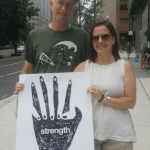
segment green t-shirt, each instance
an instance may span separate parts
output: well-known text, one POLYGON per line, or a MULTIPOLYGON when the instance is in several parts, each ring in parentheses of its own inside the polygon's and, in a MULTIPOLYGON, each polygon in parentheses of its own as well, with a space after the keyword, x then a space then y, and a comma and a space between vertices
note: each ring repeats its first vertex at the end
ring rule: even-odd
POLYGON ((78 64, 87 59, 87 53, 89 48, 89 44, 90 42, 88 34, 83 30, 79 28, 72 26, 66 31, 61 32, 55 31, 50 28, 47 26, 44 27, 35 29, 31 31, 28 37, 26 42, 25 59, 26 60, 30 63, 34 64, 33 74, 34 73, 46 73, 67 72, 72 72, 78 64))

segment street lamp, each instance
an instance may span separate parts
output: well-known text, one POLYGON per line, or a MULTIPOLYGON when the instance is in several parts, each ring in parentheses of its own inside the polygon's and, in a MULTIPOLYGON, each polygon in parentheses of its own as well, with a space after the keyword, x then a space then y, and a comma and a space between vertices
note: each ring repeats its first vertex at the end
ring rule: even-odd
POLYGON ((109 16, 107 14, 106 19, 106 21, 109 22, 109 16))

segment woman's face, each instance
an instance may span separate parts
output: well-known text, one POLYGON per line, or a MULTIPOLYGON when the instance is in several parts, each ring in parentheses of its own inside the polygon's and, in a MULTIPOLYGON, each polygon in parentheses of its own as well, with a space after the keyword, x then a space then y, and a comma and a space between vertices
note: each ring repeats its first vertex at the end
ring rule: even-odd
POLYGON ((93 44, 94 48, 97 53, 105 53, 112 52, 112 47, 115 43, 115 37, 112 37, 109 30, 106 26, 98 26, 94 28, 93 33, 93 44))

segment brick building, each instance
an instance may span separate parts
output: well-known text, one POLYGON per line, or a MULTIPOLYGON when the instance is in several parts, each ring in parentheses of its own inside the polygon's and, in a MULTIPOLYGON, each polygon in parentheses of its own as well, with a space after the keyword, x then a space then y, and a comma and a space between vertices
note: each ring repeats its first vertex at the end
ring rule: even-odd
POLYGON ((133 46, 135 46, 135 36, 136 24, 136 20, 135 22, 136 15, 133 15, 133 35, 129 35, 128 31, 129 23, 129 16, 127 4, 129 2, 126 0, 116 0, 116 28, 118 40, 119 46, 119 50, 123 48, 122 47, 128 42, 133 46))
POLYGON ((102 17, 105 21, 107 14, 109 17, 110 22, 114 25, 114 26, 116 30, 118 39, 119 49, 119 50, 129 41, 133 47, 134 45, 135 47, 135 39, 136 21, 136 15, 133 16, 133 34, 132 36, 128 34, 129 18, 128 8, 127 6, 128 0, 102 0, 104 5, 105 6, 101 7, 101 11, 103 11, 103 13, 101 13, 97 14, 97 17, 102 16, 102 17))
POLYGON ((100 11, 97 15, 97 18, 101 16, 105 21, 108 14, 109 18, 109 19, 111 23, 112 23, 116 30, 116 0, 99 0, 102 1, 104 6, 102 7, 101 7, 100 11))

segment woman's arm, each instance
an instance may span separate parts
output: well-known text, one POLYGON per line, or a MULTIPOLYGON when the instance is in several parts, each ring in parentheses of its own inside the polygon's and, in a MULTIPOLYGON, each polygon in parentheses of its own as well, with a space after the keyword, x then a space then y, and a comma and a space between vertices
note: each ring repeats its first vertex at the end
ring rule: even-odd
MULTIPOLYGON (((131 63, 127 61, 125 61, 125 71, 124 86, 124 96, 122 97, 111 97, 111 99, 109 105, 112 106, 119 108, 128 108, 133 109, 135 105, 136 101, 136 80, 133 68, 131 63)), ((103 101, 101 102, 106 104, 107 102, 107 101, 106 97, 104 97, 103 101)))
POLYGON ((74 69, 73 73, 74 72, 85 72, 86 61, 85 61, 81 63, 74 69))

